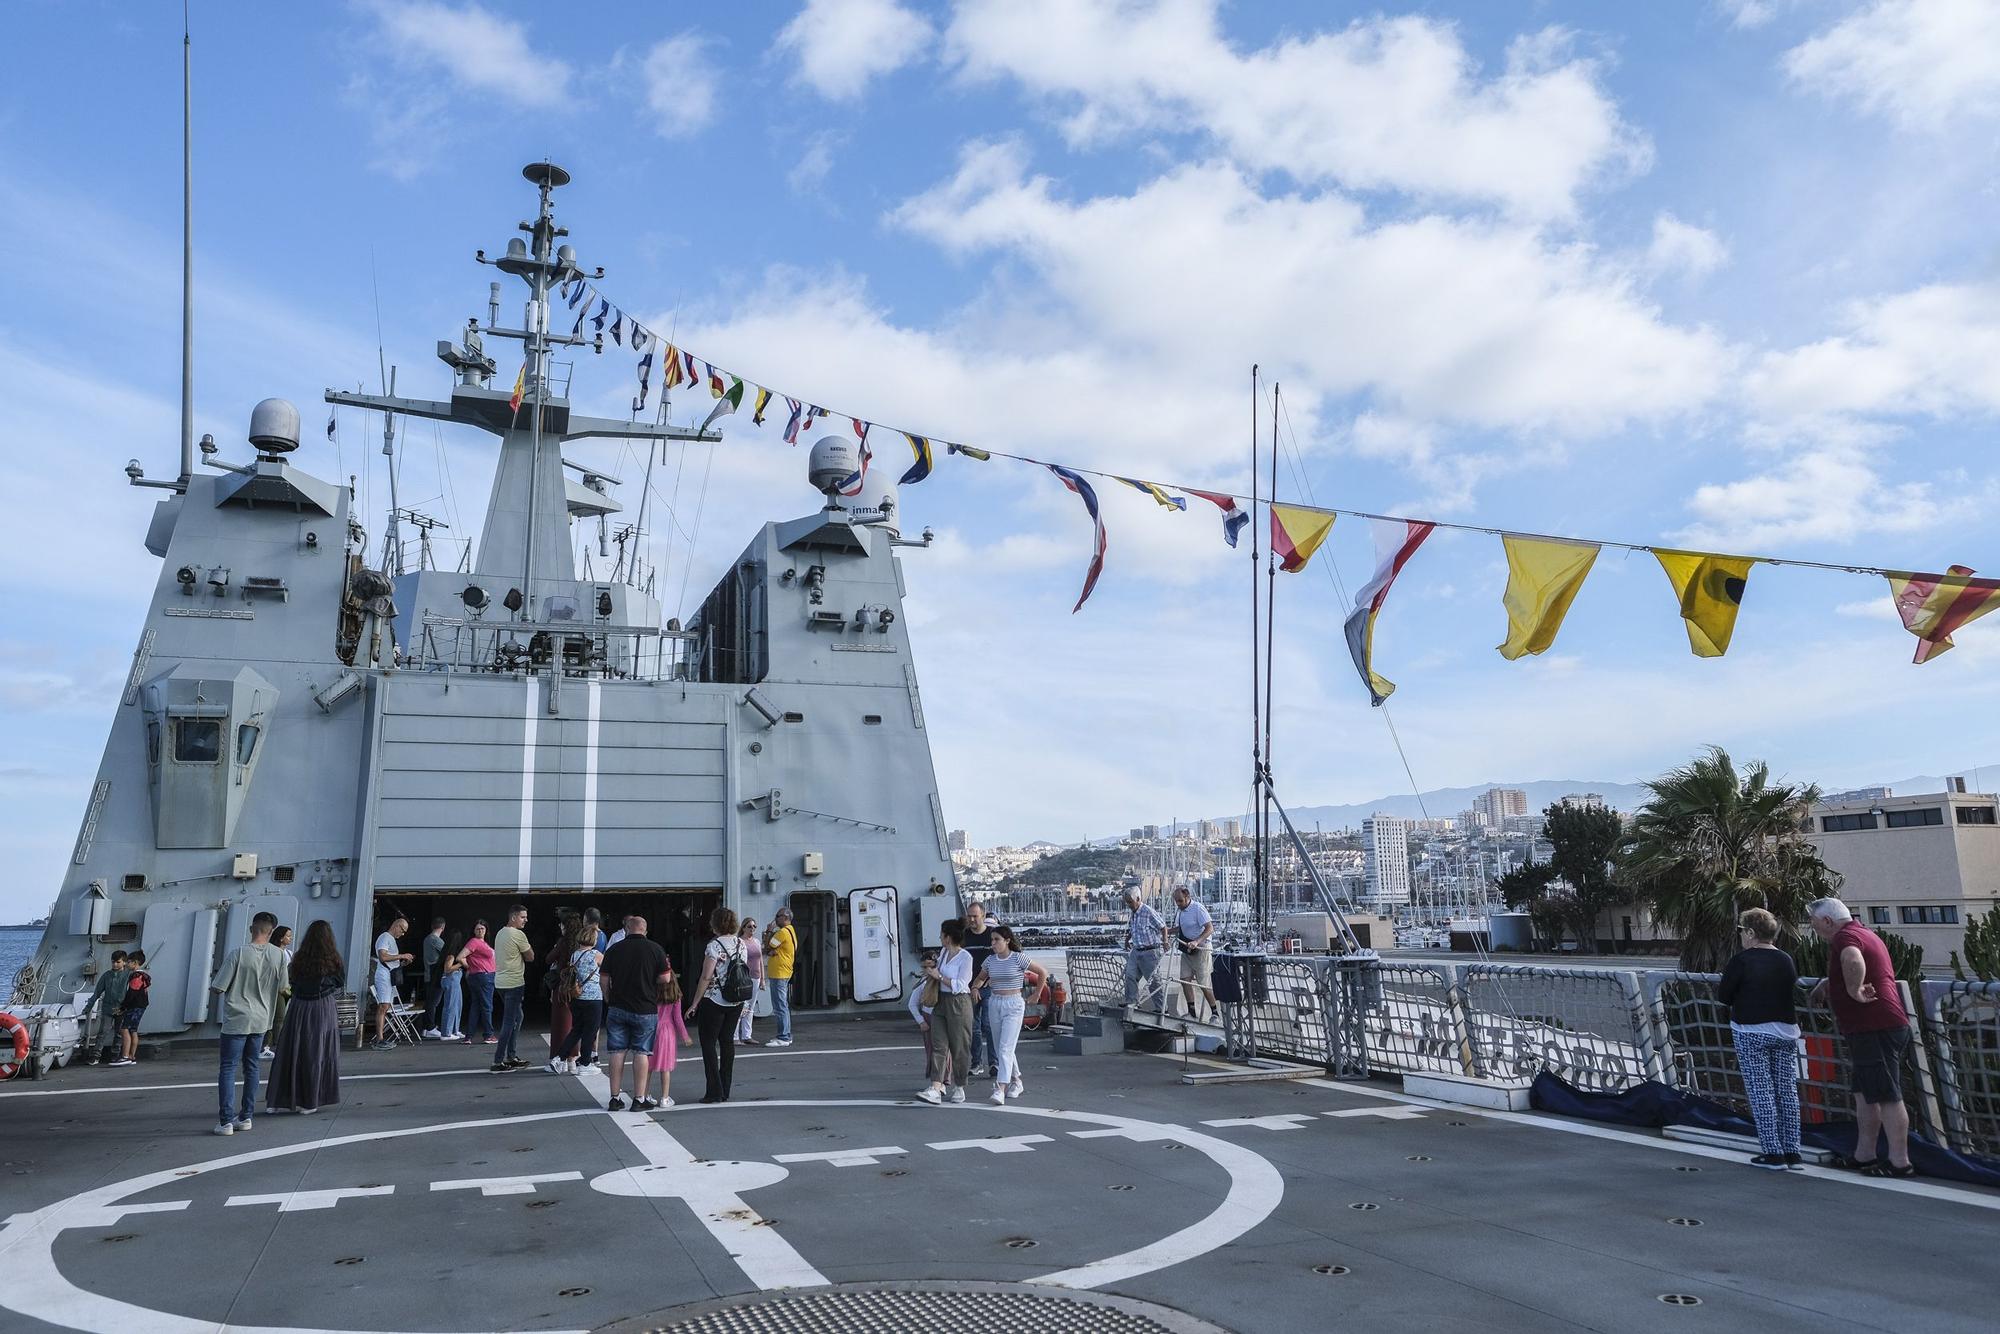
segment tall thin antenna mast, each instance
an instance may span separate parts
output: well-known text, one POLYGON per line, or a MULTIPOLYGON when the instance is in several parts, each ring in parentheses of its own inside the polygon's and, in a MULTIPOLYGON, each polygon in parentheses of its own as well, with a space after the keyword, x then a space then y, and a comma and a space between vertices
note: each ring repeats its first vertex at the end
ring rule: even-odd
POLYGON ((183 85, 183 174, 184 208, 181 416, 179 490, 186 492, 193 476, 194 458, 192 346, 193 340, 191 119, 191 30, 187 4, 184 0, 183 85))
MULTIPOLYGON (((1256 924, 1261 938, 1269 939, 1269 916, 1273 888, 1270 884, 1271 860, 1267 845, 1271 831, 1270 816, 1271 767, 1273 760, 1272 724, 1275 711, 1273 667, 1275 614, 1276 562, 1274 549, 1267 554, 1267 588, 1265 630, 1265 669, 1262 774, 1258 809, 1260 845, 1265 862, 1265 871, 1256 903, 1256 924)), ((1280 385, 1274 381, 1273 396, 1272 455, 1269 493, 1270 503, 1274 504, 1277 482, 1277 464, 1280 385)))
POLYGON ((1259 498, 1258 457, 1258 399, 1260 383, 1259 366, 1252 364, 1252 413, 1249 461, 1252 484, 1250 523, 1252 538, 1250 565, 1252 580, 1252 738, 1253 742, 1252 807, 1251 892, 1253 904, 1261 894, 1265 872, 1262 802, 1264 771, 1260 729, 1262 710, 1259 633, 1261 614, 1260 591, 1258 586, 1261 528, 1257 513, 1259 498))

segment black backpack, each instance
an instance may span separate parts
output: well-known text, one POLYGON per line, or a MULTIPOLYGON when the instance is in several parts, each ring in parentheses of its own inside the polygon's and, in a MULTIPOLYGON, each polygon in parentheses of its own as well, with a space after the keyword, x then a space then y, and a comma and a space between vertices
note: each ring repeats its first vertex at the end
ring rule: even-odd
POLYGON ((724 966, 719 991, 725 1004, 734 1005, 749 1002, 755 993, 755 984, 739 941, 736 950, 724 966))

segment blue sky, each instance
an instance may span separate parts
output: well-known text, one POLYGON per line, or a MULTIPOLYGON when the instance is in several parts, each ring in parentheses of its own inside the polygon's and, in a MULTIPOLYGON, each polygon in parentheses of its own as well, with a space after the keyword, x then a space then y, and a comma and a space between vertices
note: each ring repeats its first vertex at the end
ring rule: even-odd
MULTIPOLYGON (((492 3, 197 4, 197 425, 231 446, 257 398, 289 396, 315 421, 323 387, 375 383, 377 321, 406 393, 445 391, 430 347, 485 304, 472 249, 501 247, 531 203, 518 168, 547 154, 576 174, 561 213, 613 299, 722 366, 885 425, 1172 482, 1242 489, 1252 361, 1288 399, 1287 495, 1471 523, 1871 565, 1999 569, 1991 434, 2000 402, 2000 283, 1991 226, 2000 167, 2000 17, 1980 0, 1736 0, 1649 6, 967 2, 596 6, 584 15, 492 3)), ((157 566, 140 545, 152 497, 122 484, 126 457, 171 472, 178 400, 178 9, 73 0, 17 8, 14 70, 0 94, 0 188, 17 236, 0 348, 12 408, 0 479, 10 499, 0 697, 9 731, 0 916, 41 908, 55 891, 157 566)), ((1389 707, 1421 787, 1540 777, 1644 778, 1712 741, 1829 787, 2000 762, 2000 617, 1920 669, 1879 579, 1760 567, 1726 659, 1691 658, 1666 580, 1650 557, 1605 552, 1550 654, 1504 663, 1498 540, 1440 532, 1398 582, 1377 632, 1377 667, 1401 688, 1389 707)), ((907 555, 910 601, 948 818, 982 842, 1071 837, 1242 807, 1247 789, 1245 560, 1222 547, 1213 511, 1167 514, 1124 488, 1104 491, 1111 553, 1092 602, 1070 615, 1090 543, 1081 507, 1045 472, 952 459, 902 498, 908 526, 934 526, 939 546, 907 555)), ((1366 524, 1343 519, 1313 569, 1280 583, 1278 775, 1294 804, 1367 799, 1408 783, 1338 637, 1345 601, 1371 565, 1366 524)), ((714 457, 659 480, 666 601, 695 601, 760 521, 809 508, 801 458, 744 416, 714 457)), ((485 437, 411 431, 402 491, 468 534, 481 514, 492 457, 485 437)), ((387 492, 366 419, 299 456, 324 477, 357 473, 375 530, 387 492)), ((577 397, 614 413, 631 395, 630 361, 610 354, 577 365, 577 397)), ((610 447, 595 455, 637 505, 638 463, 610 447)))

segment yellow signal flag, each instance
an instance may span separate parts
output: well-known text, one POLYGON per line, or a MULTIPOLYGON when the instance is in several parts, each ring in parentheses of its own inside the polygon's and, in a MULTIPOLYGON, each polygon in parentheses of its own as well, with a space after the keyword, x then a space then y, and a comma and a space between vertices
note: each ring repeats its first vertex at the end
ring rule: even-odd
POLYGON ((1599 545, 1501 534, 1510 574, 1503 601, 1508 617, 1508 635, 1497 651, 1510 661, 1525 655, 1538 655, 1551 647, 1570 607, 1600 552, 1599 545))
POLYGON ((1754 558, 1662 550, 1654 550, 1680 601, 1680 609, 1695 656, 1720 657, 1727 651, 1754 558))
POLYGON ((1273 551, 1280 559, 1280 568, 1288 572, 1301 572, 1330 532, 1336 517, 1334 512, 1273 503, 1269 508, 1273 551))

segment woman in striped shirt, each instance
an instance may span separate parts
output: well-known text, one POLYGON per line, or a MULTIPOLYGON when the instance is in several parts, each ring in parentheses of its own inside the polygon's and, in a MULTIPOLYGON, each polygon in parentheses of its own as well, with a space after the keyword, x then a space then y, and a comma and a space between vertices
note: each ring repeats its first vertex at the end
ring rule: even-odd
POLYGON ((1024 1016, 1026 989, 1038 991, 1046 984, 1047 972, 1019 951, 1011 927, 996 924, 992 929, 992 952, 972 987, 974 991, 989 985, 993 992, 986 1008, 994 1053, 994 1087, 989 1101, 1002 1106, 1009 1095, 1019 1099, 1025 1090, 1015 1052, 1024 1016))

